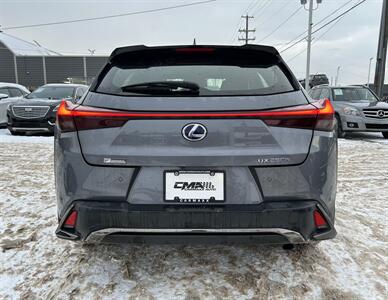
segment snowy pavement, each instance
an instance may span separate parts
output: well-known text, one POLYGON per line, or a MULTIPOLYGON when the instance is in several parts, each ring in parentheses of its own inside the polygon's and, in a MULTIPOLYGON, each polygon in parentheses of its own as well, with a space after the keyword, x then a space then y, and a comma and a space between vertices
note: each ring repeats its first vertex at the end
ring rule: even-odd
POLYGON ((339 142, 339 177, 336 226, 338 233, 337 238, 306 249, 287 251, 278 246, 172 246, 94 245, 84 246, 55 238, 54 232, 56 225, 56 211, 53 170, 53 137, 13 137, 4 130, 0 131, 0 299, 129 299, 133 298, 150 299, 303 299, 387 299, 388 291, 388 141, 381 138, 380 134, 356 135, 339 142))

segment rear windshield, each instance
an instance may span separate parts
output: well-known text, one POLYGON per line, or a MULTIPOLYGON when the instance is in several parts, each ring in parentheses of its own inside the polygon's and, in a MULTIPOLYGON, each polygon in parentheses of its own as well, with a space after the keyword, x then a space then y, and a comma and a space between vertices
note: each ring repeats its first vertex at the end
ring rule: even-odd
POLYGON ((105 72, 95 91, 102 93, 120 95, 138 95, 147 96, 152 95, 169 96, 182 96, 188 94, 181 91, 187 91, 185 83, 191 88, 195 87, 195 93, 199 96, 222 96, 245 95, 265 95, 289 92, 294 90, 287 70, 277 63, 277 59, 272 58, 268 59, 268 54, 261 56, 259 52, 254 59, 247 63, 246 57, 243 63, 240 58, 227 59, 229 57, 217 57, 213 62, 208 58, 198 56, 188 59, 184 56, 170 58, 153 59, 152 63, 146 60, 143 67, 139 61, 132 63, 130 57, 115 61, 105 72), (166 86, 174 86, 166 92, 166 86), (156 88, 154 83, 159 83, 156 88))

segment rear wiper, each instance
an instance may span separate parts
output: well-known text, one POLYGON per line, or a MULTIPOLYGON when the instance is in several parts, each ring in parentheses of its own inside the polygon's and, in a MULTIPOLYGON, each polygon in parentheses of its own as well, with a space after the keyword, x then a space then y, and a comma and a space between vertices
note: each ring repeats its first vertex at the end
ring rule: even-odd
POLYGON ((200 88, 198 84, 192 82, 184 81, 156 81, 152 82, 147 82, 129 85, 121 87, 121 90, 125 92, 131 92, 135 93, 159 95, 178 94, 194 94, 198 95, 200 88))

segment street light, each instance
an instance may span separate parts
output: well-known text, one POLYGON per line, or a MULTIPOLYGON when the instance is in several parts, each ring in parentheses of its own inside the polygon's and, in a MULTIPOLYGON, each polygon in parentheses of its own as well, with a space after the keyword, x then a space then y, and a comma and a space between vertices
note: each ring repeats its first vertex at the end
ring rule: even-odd
MULTIPOLYGON (((306 91, 308 91, 310 87, 309 77, 310 73, 310 67, 311 53, 312 33, 313 20, 314 0, 309 0, 309 9, 308 7, 309 14, 308 25, 307 46, 307 55, 306 72, 305 87, 306 91)), ((302 5, 306 6, 306 5, 308 1, 306 0, 300 0, 302 5)), ((316 0, 317 4, 316 10, 318 7, 318 5, 322 3, 322 0, 316 0)))
POLYGON ((369 59, 369 64, 368 75, 367 86, 369 89, 370 77, 371 65, 372 63, 373 57, 369 59))
POLYGON ((338 86, 339 72, 341 68, 341 66, 339 66, 338 65, 337 70, 335 81, 335 86, 338 86))

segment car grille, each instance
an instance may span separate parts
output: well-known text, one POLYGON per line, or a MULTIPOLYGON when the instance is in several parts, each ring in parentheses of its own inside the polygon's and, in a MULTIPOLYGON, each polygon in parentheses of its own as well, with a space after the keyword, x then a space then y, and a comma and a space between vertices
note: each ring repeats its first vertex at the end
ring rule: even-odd
POLYGON ((388 119, 388 109, 364 109, 363 112, 365 116, 366 117, 370 118, 383 119, 388 119))
POLYGON ((367 122, 366 127, 368 129, 383 130, 384 130, 388 129, 388 124, 368 124, 367 122))
POLYGON ((13 106, 12 108, 14 116, 16 117, 28 119, 39 118, 45 117, 50 107, 48 106, 13 106))

